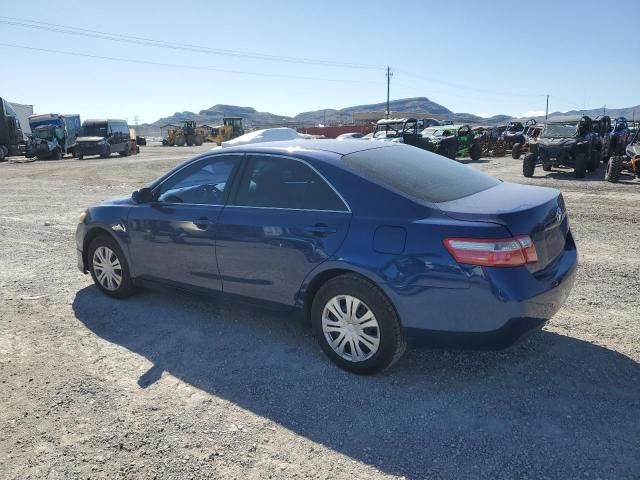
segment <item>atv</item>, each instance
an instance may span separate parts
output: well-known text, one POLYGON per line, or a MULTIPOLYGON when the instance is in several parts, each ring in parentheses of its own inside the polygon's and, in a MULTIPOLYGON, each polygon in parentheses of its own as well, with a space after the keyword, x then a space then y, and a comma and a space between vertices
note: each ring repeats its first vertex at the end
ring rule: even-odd
POLYGON ((622 172, 626 169, 640 179, 640 130, 637 130, 634 135, 629 144, 627 145, 625 155, 623 156, 616 155, 611 157, 607 165, 605 176, 605 180, 609 182, 614 183, 618 181, 622 172))
POLYGON ((546 124, 536 142, 530 145, 531 152, 526 155, 523 161, 523 174, 526 178, 532 176, 537 165, 541 165, 544 171, 551 171, 553 167, 566 167, 573 168, 575 178, 584 178, 587 171, 594 171, 599 167, 600 157, 597 149, 598 135, 592 131, 592 119, 586 115, 581 117, 560 117, 551 120, 546 124))
POLYGON ((515 143, 512 145, 511 154, 513 159, 519 159, 521 155, 529 153, 531 150, 531 144, 536 142, 541 133, 543 129, 544 125, 538 124, 533 119, 533 123, 528 126, 525 132, 523 143, 515 143))

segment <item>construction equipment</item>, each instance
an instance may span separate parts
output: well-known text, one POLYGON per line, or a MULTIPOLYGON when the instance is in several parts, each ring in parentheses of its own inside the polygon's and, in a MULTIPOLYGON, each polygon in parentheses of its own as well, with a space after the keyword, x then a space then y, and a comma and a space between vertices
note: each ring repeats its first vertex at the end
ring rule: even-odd
POLYGON ((223 125, 218 126, 213 128, 210 135, 206 139, 215 143, 219 146, 224 142, 240 136, 244 134, 243 121, 242 117, 223 117, 223 125))
POLYGON ((186 121, 181 121, 178 127, 169 129, 167 133, 167 138, 163 139, 163 145, 168 146, 194 146, 192 145, 200 146, 204 141, 204 136, 202 133, 202 129, 196 128, 196 122, 185 120, 186 121))

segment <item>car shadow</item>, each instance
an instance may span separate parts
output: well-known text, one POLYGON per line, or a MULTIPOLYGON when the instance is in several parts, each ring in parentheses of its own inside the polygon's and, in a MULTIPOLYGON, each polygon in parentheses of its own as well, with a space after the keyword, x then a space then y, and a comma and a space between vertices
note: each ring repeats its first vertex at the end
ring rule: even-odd
POLYGON ((459 163, 466 164, 479 164, 490 163, 491 160, 482 158, 483 159, 473 160, 469 158, 463 158, 461 159, 456 159, 459 163))
POLYGON ((263 416, 304 437, 389 474, 415 479, 430 476, 449 478, 520 478, 534 467, 540 476, 555 476, 560 465, 569 464, 571 470, 563 470, 566 478, 579 476, 584 471, 610 478, 640 469, 638 450, 640 435, 640 364, 622 354, 576 338, 542 331, 505 352, 480 352, 410 349, 396 366, 377 376, 361 377, 342 371, 328 361, 305 325, 294 316, 182 293, 145 291, 125 301, 109 300, 92 285, 77 292, 73 305, 76 318, 98 336, 147 358, 154 365, 136 381, 142 390, 161 380, 165 371, 197 388, 263 416))

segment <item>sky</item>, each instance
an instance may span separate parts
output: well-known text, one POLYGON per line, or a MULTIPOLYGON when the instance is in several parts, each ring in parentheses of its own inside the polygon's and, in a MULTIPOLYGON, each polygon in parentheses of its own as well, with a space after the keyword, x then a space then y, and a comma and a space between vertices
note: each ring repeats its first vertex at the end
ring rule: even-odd
POLYGON ((455 112, 467 112, 485 116, 499 114, 522 116, 544 113, 547 93, 550 112, 603 107, 618 108, 640 104, 640 53, 626 24, 636 24, 640 14, 639 0, 618 0, 610 8, 602 0, 470 1, 391 2, 387 1, 262 1, 246 0, 242 2, 176 1, 137 2, 114 0, 106 2, 66 1, 53 4, 49 1, 10 2, 3 0, 0 15, 0 55, 3 65, 0 81, 0 96, 12 102, 33 104, 36 113, 79 113, 82 118, 116 117, 142 123, 154 121, 178 111, 199 111, 217 104, 250 106, 262 111, 291 116, 306 111, 386 101, 386 66, 392 67, 391 99, 425 96, 455 112), (124 35, 131 41, 116 41, 124 35))

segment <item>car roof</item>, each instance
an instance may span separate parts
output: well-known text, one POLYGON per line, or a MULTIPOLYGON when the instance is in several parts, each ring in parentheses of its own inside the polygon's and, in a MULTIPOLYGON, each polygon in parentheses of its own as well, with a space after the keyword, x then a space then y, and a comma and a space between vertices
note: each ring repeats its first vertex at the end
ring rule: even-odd
POLYGON ((333 139, 300 139, 296 140, 241 144, 236 146, 217 148, 217 153, 231 152, 258 153, 267 153, 292 154, 298 152, 311 152, 316 151, 332 153, 340 155, 346 155, 360 151, 391 147, 392 144, 381 142, 371 142, 359 139, 350 140, 348 139, 340 141, 333 139))
POLYGON ((560 116, 548 119, 547 124, 554 123, 580 122, 581 119, 586 117, 587 118, 591 118, 587 116, 581 116, 574 115, 570 116, 560 116))

